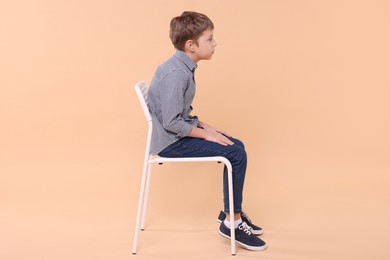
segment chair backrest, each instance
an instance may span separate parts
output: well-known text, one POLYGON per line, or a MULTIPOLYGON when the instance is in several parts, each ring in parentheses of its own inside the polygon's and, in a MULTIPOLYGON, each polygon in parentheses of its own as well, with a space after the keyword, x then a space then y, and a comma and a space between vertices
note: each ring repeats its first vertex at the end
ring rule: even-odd
POLYGON ((136 92, 142 108, 146 119, 148 122, 152 120, 148 107, 148 85, 143 81, 139 81, 135 86, 135 90, 136 92))

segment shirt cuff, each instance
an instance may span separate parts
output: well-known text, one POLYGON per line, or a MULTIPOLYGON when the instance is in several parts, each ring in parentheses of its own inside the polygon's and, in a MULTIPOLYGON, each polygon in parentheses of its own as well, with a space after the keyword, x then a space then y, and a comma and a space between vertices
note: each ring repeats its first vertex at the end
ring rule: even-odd
POLYGON ((194 127, 196 127, 196 123, 195 125, 193 125, 189 123, 185 123, 179 132, 178 134, 177 132, 176 138, 179 139, 180 139, 189 135, 193 128, 194 127))

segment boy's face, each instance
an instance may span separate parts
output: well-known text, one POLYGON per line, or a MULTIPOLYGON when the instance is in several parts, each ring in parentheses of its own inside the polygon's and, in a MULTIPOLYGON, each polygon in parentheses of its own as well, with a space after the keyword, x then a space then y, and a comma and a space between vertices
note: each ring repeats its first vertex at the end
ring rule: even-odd
POLYGON ((204 31, 197 41, 197 44, 195 44, 193 53, 194 57, 197 61, 202 60, 207 60, 211 59, 214 52, 217 44, 213 37, 213 30, 211 29, 207 29, 209 30, 204 31))

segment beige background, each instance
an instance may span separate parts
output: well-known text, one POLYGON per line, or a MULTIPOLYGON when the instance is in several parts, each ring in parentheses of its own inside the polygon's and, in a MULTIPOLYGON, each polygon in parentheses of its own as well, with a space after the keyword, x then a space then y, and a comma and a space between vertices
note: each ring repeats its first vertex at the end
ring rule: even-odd
POLYGON ((270 246, 265 252, 254 252, 238 249, 237 259, 389 259, 390 223, 390 101, 390 1, 353 1, 270 1, 162 1, 96 1, 0 0, 0 260, 27 259, 230 259, 228 242, 218 235, 216 217, 222 206, 220 166, 212 164, 164 165, 155 170, 151 192, 147 231, 141 233, 138 256, 130 255, 147 127, 133 89, 138 80, 150 81, 157 66, 171 56, 174 51, 168 38, 169 20, 187 9, 206 13, 215 22, 216 53, 210 62, 200 61, 196 76, 198 89, 193 112, 204 120, 225 129, 246 142, 249 158, 244 207, 254 221, 265 228, 263 238, 270 246))

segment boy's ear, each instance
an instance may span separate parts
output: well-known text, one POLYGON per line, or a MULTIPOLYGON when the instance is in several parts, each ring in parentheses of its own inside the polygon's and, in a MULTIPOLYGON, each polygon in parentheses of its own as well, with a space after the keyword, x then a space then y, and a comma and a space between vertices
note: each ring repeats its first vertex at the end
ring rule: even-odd
POLYGON ((194 52, 195 50, 196 43, 192 40, 187 40, 185 44, 185 49, 191 52, 194 52))

